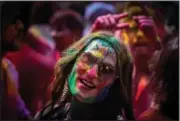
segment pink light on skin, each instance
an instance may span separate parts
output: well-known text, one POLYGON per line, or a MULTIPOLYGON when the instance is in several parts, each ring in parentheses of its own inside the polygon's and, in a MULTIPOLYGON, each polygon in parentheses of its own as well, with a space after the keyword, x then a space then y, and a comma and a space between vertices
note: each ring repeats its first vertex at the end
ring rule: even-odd
POLYGON ((98 73, 97 70, 98 72, 97 65, 95 65, 87 71, 87 74, 89 79, 93 79, 98 77, 98 73))

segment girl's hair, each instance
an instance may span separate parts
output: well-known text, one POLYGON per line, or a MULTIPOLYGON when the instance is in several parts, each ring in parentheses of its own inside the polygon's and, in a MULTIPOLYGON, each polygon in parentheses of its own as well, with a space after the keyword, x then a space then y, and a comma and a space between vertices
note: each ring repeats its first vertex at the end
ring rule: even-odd
POLYGON ((84 50, 92 41, 96 39, 100 39, 105 41, 110 44, 115 51, 118 58, 116 67, 117 71, 116 75, 117 77, 114 83, 114 84, 110 90, 110 93, 107 98, 105 102, 111 102, 109 107, 114 111, 112 112, 116 111, 116 113, 118 113, 122 110, 124 110, 127 119, 133 119, 132 104, 131 94, 132 76, 132 72, 133 68, 132 63, 132 59, 127 47, 124 45, 109 32, 101 31, 99 32, 93 33, 88 35, 84 37, 80 40, 78 41, 66 50, 63 52, 63 56, 57 63, 55 69, 55 80, 52 87, 52 102, 53 106, 58 100, 61 103, 65 102, 70 101, 72 96, 70 95, 67 84, 67 78, 73 67, 73 66, 76 62, 76 60, 80 54, 84 52, 84 50))
POLYGON ((172 39, 171 39, 165 43, 164 48, 161 53, 160 55, 160 59, 158 61, 155 65, 154 72, 155 72, 152 78, 151 86, 155 95, 155 102, 158 104, 160 104, 160 110, 162 113, 164 115, 171 118, 172 119, 177 120, 178 118, 178 91, 178 84, 179 86, 178 79, 179 76, 178 67, 179 60, 178 55, 179 51, 178 46, 179 39, 180 38, 176 37, 172 39), (165 100, 164 98, 165 95, 165 100))

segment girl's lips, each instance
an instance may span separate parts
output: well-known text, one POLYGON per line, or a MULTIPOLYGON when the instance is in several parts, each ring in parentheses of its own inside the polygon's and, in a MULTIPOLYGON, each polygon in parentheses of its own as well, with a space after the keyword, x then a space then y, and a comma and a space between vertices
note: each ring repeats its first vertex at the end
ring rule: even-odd
POLYGON ((93 89, 96 88, 94 84, 91 82, 83 78, 80 78, 78 79, 80 82, 81 83, 86 87, 89 89, 93 89))

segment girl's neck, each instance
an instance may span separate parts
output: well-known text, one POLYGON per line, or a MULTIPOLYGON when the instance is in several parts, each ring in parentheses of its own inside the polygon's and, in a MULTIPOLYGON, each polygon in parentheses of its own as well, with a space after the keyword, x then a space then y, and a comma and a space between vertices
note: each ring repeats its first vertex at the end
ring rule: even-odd
POLYGON ((82 120, 85 119, 83 120, 91 119, 92 118, 93 110, 93 105, 79 102, 78 100, 74 98, 71 103, 71 108, 70 113, 72 120, 82 120))
POLYGON ((109 112, 106 107, 103 103, 90 104, 79 102, 78 100, 74 99, 73 98, 71 105, 71 109, 70 113, 72 120, 94 120, 107 119, 109 118, 105 116, 111 115, 109 113, 109 112))

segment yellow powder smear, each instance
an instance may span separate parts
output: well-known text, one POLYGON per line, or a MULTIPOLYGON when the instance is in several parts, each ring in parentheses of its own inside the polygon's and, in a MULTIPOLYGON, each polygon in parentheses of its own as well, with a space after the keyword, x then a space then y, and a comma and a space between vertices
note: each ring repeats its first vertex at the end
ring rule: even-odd
POLYGON ((91 54, 92 52, 93 56, 100 58, 103 58, 103 54, 99 51, 92 51, 91 54))
POLYGON ((34 36, 37 37, 41 35, 40 31, 37 30, 36 27, 31 27, 33 28, 29 28, 31 29, 29 30, 31 34, 32 32, 34 36))

